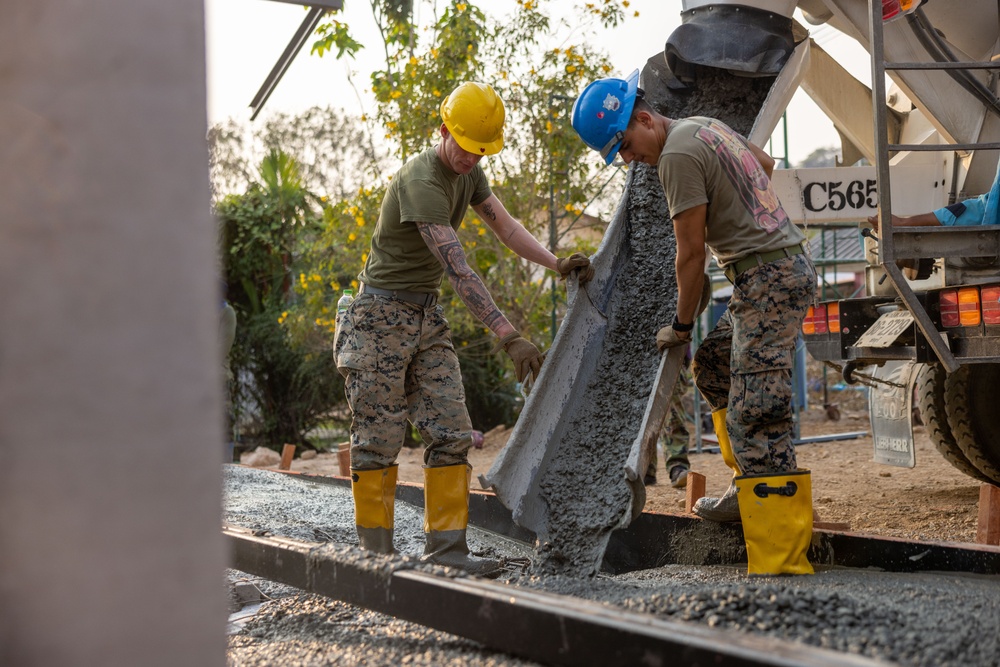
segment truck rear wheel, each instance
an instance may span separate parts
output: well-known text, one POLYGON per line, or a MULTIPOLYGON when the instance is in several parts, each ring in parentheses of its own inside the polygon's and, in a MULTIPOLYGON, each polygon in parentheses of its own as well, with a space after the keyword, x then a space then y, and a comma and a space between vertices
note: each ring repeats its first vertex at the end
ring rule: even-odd
POLYGON ((945 460, 958 470, 971 477, 987 482, 992 481, 974 465, 959 446, 949 425, 945 399, 945 381, 948 375, 939 364, 925 364, 917 376, 917 396, 920 415, 932 443, 945 460))
POLYGON ((1000 414, 997 409, 996 391, 1000 385, 1000 364, 969 364, 961 367, 945 379, 945 404, 950 428, 957 444, 967 458, 991 483, 1000 485, 1000 414))

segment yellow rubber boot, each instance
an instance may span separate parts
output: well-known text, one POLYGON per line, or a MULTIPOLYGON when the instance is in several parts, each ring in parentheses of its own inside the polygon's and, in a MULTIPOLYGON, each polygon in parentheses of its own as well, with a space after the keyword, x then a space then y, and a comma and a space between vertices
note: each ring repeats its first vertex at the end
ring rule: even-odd
POLYGON ((727 413, 727 408, 712 411, 712 418, 722 457, 727 466, 734 471, 734 477, 742 474, 742 471, 736 459, 729 437, 726 423, 727 413))
POLYGON ((470 555, 466 537, 468 521, 469 466, 464 464, 449 466, 424 468, 425 518, 424 524, 425 540, 425 553, 420 560, 462 569, 472 574, 483 576, 494 576, 500 573, 500 561, 470 555))
POLYGON ((393 553, 394 502, 398 470, 398 466, 394 465, 389 467, 371 470, 352 470, 352 493, 354 498, 356 527, 360 544, 364 548, 375 552, 387 554, 393 553))
MULTIPOLYGON (((731 484, 726 493, 721 497, 704 497, 697 500, 693 506, 692 510, 695 515, 708 520, 719 522, 732 522, 741 520, 735 485, 731 484)), ((734 479, 742 473, 736 458, 729 438, 726 422, 727 408, 712 411, 712 418, 722 457, 727 466, 734 471, 734 479)))
POLYGON ((806 556, 811 542, 813 522, 811 476, 808 469, 785 473, 741 476, 735 479, 748 559, 748 575, 813 574, 814 570, 806 556))

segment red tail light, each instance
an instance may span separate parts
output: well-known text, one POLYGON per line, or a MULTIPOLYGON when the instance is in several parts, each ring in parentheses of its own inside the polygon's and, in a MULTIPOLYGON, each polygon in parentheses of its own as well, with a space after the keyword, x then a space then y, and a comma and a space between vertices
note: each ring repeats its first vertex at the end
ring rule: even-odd
POLYGON ((959 308, 958 301, 958 294, 957 290, 945 290, 940 293, 939 299, 941 322, 944 327, 956 327, 960 326, 959 308))
POLYGON ((815 307, 814 325, 815 329, 815 333, 819 334, 828 333, 827 315, 827 304, 820 304, 815 307))
POLYGON ((981 291, 981 298, 983 322, 988 325, 996 325, 1000 324, 1000 285, 989 286, 983 287, 981 291))

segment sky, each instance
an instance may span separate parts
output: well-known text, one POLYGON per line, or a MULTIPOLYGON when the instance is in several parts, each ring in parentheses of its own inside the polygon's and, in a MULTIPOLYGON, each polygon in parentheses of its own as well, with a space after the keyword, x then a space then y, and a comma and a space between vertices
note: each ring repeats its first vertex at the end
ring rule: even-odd
MULTIPOLYGON (((229 118, 250 122, 249 104, 307 13, 303 6, 267 0, 206 0, 206 21, 209 121, 213 124, 229 118)), ((274 111, 293 113, 315 106, 333 106, 353 115, 372 112, 369 73, 381 65, 381 41, 368 1, 345 0, 345 8, 339 20, 346 22, 357 40, 366 45, 355 60, 309 55, 310 38, 268 100, 259 119, 274 111)), ((639 11, 639 18, 630 17, 615 29, 599 29, 596 45, 608 52, 616 71, 611 75, 624 76, 643 65, 648 58, 662 49, 668 36, 680 22, 681 0, 631 0, 629 11, 639 11)), ((793 166, 819 147, 839 146, 839 138, 832 124, 800 89, 787 109, 788 157, 793 166)), ((807 26, 815 40, 863 81, 869 63, 853 40, 828 27, 807 26)), ((415 18, 419 25, 431 24, 433 8, 427 1, 415 0, 415 18)), ((514 0, 490 0, 479 5, 498 15, 507 15, 515 6, 514 0)), ((542 49, 580 41, 580 26, 562 31, 556 40, 542 49)), ((554 16, 570 15, 577 0, 550 0, 554 16)), ((768 151, 777 158, 785 152, 778 133, 768 151)))

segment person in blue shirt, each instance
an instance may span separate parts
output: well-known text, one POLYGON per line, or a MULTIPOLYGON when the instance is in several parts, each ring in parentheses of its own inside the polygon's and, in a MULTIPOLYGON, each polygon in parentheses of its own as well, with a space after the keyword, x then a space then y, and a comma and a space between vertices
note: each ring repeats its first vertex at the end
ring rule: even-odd
MULTIPOLYGON (((989 192, 930 212, 907 216, 892 216, 893 227, 940 226, 968 226, 1000 224, 1000 174, 1000 164, 989 192)), ((878 231, 878 216, 870 216, 867 221, 878 231)))

